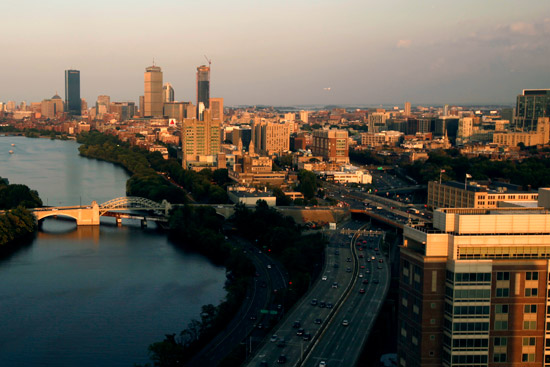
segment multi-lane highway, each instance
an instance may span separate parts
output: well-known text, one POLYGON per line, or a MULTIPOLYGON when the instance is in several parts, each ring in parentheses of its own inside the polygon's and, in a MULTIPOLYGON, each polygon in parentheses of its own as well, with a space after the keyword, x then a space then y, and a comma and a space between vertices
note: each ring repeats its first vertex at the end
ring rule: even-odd
MULTIPOLYGON (((334 232, 326 249, 325 266, 322 275, 305 297, 300 300, 286 317, 273 331, 273 335, 267 337, 263 345, 249 362, 247 366, 268 366, 283 364, 294 366, 303 365, 318 365, 320 361, 330 361, 330 365, 352 366, 358 357, 386 293, 389 282, 389 272, 385 261, 379 262, 381 255, 374 250, 379 244, 379 237, 366 238, 334 232), (347 319, 347 327, 341 324, 347 319)), ((361 224, 354 222, 347 227, 356 230, 360 228, 361 224)))

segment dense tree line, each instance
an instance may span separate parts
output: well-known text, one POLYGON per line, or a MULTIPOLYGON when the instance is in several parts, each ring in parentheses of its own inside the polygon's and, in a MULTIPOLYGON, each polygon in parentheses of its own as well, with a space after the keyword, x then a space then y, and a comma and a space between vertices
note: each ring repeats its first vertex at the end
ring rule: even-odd
POLYGON ((550 186, 550 158, 536 158, 532 157, 519 161, 493 161, 486 157, 468 158, 459 154, 457 150, 442 150, 429 153, 429 159, 424 162, 416 162, 410 165, 405 166, 408 175, 409 175, 421 183, 426 183, 431 180, 439 180, 441 170, 445 171, 442 175, 442 180, 456 180, 463 181, 467 173, 473 176, 474 180, 500 180, 498 179, 508 180, 514 184, 520 185, 526 188, 530 186, 535 189, 541 187, 546 187, 550 186))
POLYGON ((320 233, 308 235, 303 235, 300 228, 291 217, 283 215, 273 208, 268 207, 265 201, 260 200, 253 211, 243 205, 236 205, 235 209, 234 222, 236 229, 241 236, 248 239, 262 250, 267 250, 269 254, 280 261, 288 271, 292 285, 288 290, 285 300, 289 305, 298 300, 309 287, 316 264, 322 264, 323 250, 326 242, 320 233))
POLYGON ((36 221, 32 213, 25 208, 39 207, 43 204, 36 191, 30 190, 27 186, 18 184, 9 184, 8 180, 0 177, 0 210, 6 211, 0 215, 0 250, 12 242, 34 232, 37 226, 36 221))
POLYGON ((82 144, 79 148, 80 154, 87 157, 105 160, 122 166, 133 174, 127 184, 127 195, 140 196, 157 201, 167 200, 172 203, 187 203, 187 192, 200 202, 219 203, 225 203, 228 199, 227 194, 223 186, 227 184, 227 170, 219 170, 212 172, 208 170, 204 170, 198 173, 193 171, 184 170, 179 162, 173 158, 165 160, 159 152, 149 152, 144 149, 122 142, 114 136, 94 131, 78 135, 77 141, 82 144), (165 178, 161 176, 156 172, 162 172, 177 184, 185 189, 186 193, 173 185, 165 178))
POLYGON ((207 305, 202 306, 201 320, 192 320, 183 331, 176 336, 175 334, 166 335, 164 340, 149 345, 150 358, 154 366, 181 366, 206 345, 213 338, 222 331, 235 315, 244 299, 248 283, 254 272, 254 267, 249 259, 241 255, 243 251, 228 244, 221 233, 222 219, 216 215, 215 210, 210 207, 196 207, 184 206, 173 211, 170 220, 170 238, 172 242, 186 250, 191 250, 205 255, 217 264, 225 266, 228 276, 228 280, 225 286, 227 293, 225 300, 219 306, 207 305))

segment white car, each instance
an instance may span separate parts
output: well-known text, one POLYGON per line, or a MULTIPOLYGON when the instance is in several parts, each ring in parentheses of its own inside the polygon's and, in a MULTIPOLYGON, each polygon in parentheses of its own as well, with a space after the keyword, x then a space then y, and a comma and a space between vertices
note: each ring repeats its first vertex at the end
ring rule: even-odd
POLYGON ((268 269, 271 269, 272 267, 269 263, 267 266, 268 269))
POLYGON ((320 367, 326 367, 327 365, 325 361, 320 361, 319 365, 317 366, 320 367))
POLYGON ((323 277, 322 275, 322 280, 325 281, 329 278, 325 275, 323 277))
POLYGON ((347 320, 343 320, 342 325, 343 326, 348 326, 349 325, 349 321, 347 320))
POLYGON ((275 333, 270 339, 271 342, 276 342, 278 339, 278 337, 275 333))

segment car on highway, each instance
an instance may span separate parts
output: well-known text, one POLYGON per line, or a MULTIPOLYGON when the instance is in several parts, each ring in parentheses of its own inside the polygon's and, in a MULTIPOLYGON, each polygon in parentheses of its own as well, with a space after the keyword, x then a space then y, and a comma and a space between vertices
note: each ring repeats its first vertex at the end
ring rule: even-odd
POLYGON ((317 318, 314 320, 314 324, 320 324, 322 323, 322 319, 321 318, 317 318))
POLYGON ((334 266, 334 268, 338 268, 339 266, 339 264, 335 263, 334 266))
POLYGON ((322 275, 322 280, 325 281, 329 278, 325 275, 323 277, 322 275))
POLYGON ((256 315, 251 315, 250 318, 250 320, 256 320, 257 319, 256 315))
POLYGON ((347 273, 351 273, 352 271, 350 267, 347 267, 346 270, 347 273))
POLYGON ((373 282, 375 283, 373 284, 379 284, 379 280, 377 279, 376 278, 373 282))
POLYGON ((270 342, 276 342, 278 340, 278 336, 275 334, 270 338, 270 342))
POLYGON ((379 263, 383 263, 383 259, 379 259, 379 263))
POLYGON ((326 367, 327 365, 325 361, 320 361, 318 367, 326 367))
POLYGON ((310 302, 311 305, 316 306, 318 304, 318 300, 316 299, 312 299, 310 302))
POLYGON ((299 328, 296 333, 297 336, 302 336, 305 332, 306 331, 302 328, 299 328))
POLYGON ((293 328, 300 328, 301 326, 301 322, 299 320, 295 320, 297 321, 294 321, 293 326, 293 328))
POLYGON ((319 303, 319 307, 321 308, 325 308, 326 307, 326 303, 324 301, 320 301, 319 303))
POLYGON ((368 284, 369 283, 368 279, 365 279, 361 282, 364 284, 368 284))
POLYGON ((327 301, 326 306, 326 308, 330 308, 329 309, 333 308, 333 304, 332 303, 328 303, 327 301))
POLYGON ((286 342, 284 338, 285 337, 281 337, 277 342, 277 347, 282 348, 284 348, 286 346, 286 342))
POLYGON ((259 366, 262 367, 268 367, 268 365, 267 361, 263 360, 261 361, 259 366))
POLYGON ((359 291, 360 294, 364 294, 365 293, 365 289, 361 288, 359 291))
POLYGON ((311 333, 304 333, 303 338, 304 341, 310 341, 311 339, 311 333))
POLYGON ((349 321, 345 319, 345 320, 342 321, 342 326, 348 326, 349 325, 349 321))
POLYGON ((346 260, 346 262, 351 262, 352 260, 349 256, 346 260))
POLYGON ((363 274, 361 272, 358 276, 359 278, 363 278, 363 274))
POLYGON ((364 255, 363 254, 359 254, 358 257, 360 258, 364 258, 364 255))
POLYGON ((267 266, 267 269, 271 269, 272 267, 271 263, 270 265, 269 263, 267 266))
POLYGON ((280 355, 278 359, 277 358, 277 363, 280 364, 285 364, 287 361, 287 359, 285 355, 280 355))
POLYGON ((333 288, 338 288, 338 282, 333 282, 332 287, 333 288))
POLYGON ((361 265, 360 267, 361 269, 365 269, 365 265, 361 265))
POLYGON ((379 266, 378 264, 377 269, 382 269, 383 268, 380 264, 379 266))

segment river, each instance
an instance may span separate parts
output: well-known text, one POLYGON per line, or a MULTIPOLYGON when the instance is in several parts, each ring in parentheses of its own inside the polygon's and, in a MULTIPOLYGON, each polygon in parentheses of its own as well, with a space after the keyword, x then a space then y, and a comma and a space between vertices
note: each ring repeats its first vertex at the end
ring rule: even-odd
MULTIPOLYGON (((224 296, 225 271, 200 255, 187 253, 171 245, 165 235, 154 228, 141 228, 139 222, 123 221, 123 227, 117 227, 108 219, 99 227, 77 227, 73 220, 46 219, 32 243, 0 261, 0 366, 130 366, 148 361, 147 346, 163 339, 165 333, 179 333, 192 318, 199 318, 201 306, 209 303, 218 304, 224 296)), ((110 163, 79 157, 76 142, 0 136, 0 177, 8 178, 11 184, 20 183, 38 191, 45 205, 61 205, 88 204, 95 199, 99 204, 114 198, 125 196, 125 185, 128 175, 125 170, 110 163)))

